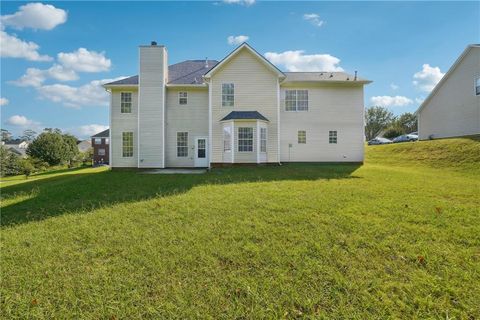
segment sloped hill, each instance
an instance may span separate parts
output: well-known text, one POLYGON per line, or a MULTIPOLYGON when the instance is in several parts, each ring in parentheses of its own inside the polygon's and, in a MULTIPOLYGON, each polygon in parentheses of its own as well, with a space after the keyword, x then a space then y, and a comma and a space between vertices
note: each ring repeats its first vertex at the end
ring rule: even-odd
POLYGON ((376 146, 366 146, 366 163, 372 164, 377 163, 387 164, 399 166, 426 166, 438 168, 451 168, 456 170, 472 172, 480 171, 480 135, 476 136, 415 142, 376 146))

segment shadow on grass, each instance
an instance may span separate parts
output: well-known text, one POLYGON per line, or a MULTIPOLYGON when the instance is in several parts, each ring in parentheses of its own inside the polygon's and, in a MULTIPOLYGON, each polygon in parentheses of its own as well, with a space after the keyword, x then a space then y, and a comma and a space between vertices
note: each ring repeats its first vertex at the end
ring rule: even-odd
POLYGON ((136 171, 104 171, 96 173, 83 173, 62 175, 5 187, 1 188, 2 198, 8 203, 2 208, 0 225, 4 227, 28 222, 41 220, 69 212, 86 212, 102 206, 144 200, 155 197, 162 197, 174 194, 183 193, 198 185, 215 184, 229 184, 247 182, 261 182, 293 180, 343 179, 356 178, 352 173, 361 166, 357 164, 287 164, 280 167, 244 167, 215 169, 203 175, 180 175, 140 174, 136 171), (14 198, 25 195, 25 200, 16 202, 14 198), (9 199, 13 199, 12 204, 8 204, 9 199))

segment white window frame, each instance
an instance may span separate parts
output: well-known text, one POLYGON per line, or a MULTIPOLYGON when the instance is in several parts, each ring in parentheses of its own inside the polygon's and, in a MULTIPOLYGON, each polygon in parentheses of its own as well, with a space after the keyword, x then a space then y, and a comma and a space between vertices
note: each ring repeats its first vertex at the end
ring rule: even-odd
POLYGON ((97 154, 99 156, 104 156, 106 155, 106 151, 105 148, 99 148, 97 154), (102 153, 101 151, 103 151, 103 155, 102 153))
POLYGON ((188 139, 189 133, 186 131, 176 132, 176 156, 179 158, 183 158, 188 157, 188 139), (180 145, 179 134, 184 134, 186 135, 183 142, 183 140, 182 140, 180 145), (184 151, 186 152, 184 153, 182 153, 178 152, 182 149, 184 151))
POLYGON ((221 97, 222 101, 221 100, 222 106, 223 107, 234 107, 235 103, 235 84, 233 83, 222 83, 221 88, 221 93, 222 93, 221 97), (224 91, 226 90, 226 86, 231 86, 232 91, 231 93, 229 92, 225 93, 224 91), (229 98, 231 95, 231 102, 227 100, 228 96, 229 98), (228 101, 228 105, 227 103, 228 101))
POLYGON ((307 142, 307 134, 306 130, 298 130, 297 135, 297 143, 300 144, 306 144, 307 142))
POLYGON ((338 131, 336 130, 333 130, 329 131, 329 144, 338 144, 338 131))
POLYGON ((238 152, 253 152, 254 150, 254 145, 253 147, 254 141, 254 128, 252 127, 239 127, 238 130, 237 140, 238 148, 238 152), (241 137, 241 133, 251 135, 251 139, 250 137, 241 137), (248 142, 251 141, 251 144, 242 145, 242 143, 248 142), (249 132, 241 132, 245 130, 251 131, 249 132))
POLYGON ((178 91, 178 101, 179 105, 187 105, 188 103, 188 92, 184 91, 180 91, 179 93, 178 91))
POLYGON ((309 96, 308 89, 286 89, 284 93, 284 110, 287 112, 305 112, 309 110, 309 96), (300 92, 306 96, 306 100, 303 96, 303 99, 299 99, 300 92), (293 97, 288 98, 287 100, 288 93, 292 94, 293 92, 293 97), (289 102, 291 102, 294 104, 292 106, 288 106, 289 102), (300 107, 299 104, 303 104, 300 107))
POLYGON ((265 127, 260 127, 260 152, 266 153, 267 151, 267 128, 265 127))
POLYGON ((121 92, 120 93, 120 107, 121 105, 120 112, 123 114, 131 114, 132 112, 132 105, 133 93, 128 91, 123 91, 121 92), (124 101, 124 95, 125 95, 129 94, 130 96, 129 102, 126 98, 124 101), (129 107, 129 111, 123 111, 127 109, 127 105, 129 107))
POLYGON ((122 132, 122 157, 128 158, 133 157, 134 151, 133 149, 134 145, 134 139, 133 132, 129 131, 130 132, 122 132), (130 139, 126 140, 128 139, 125 138, 131 138, 131 141, 129 141, 130 139))
POLYGON ((109 138, 105 138, 105 144, 109 144, 109 138))
POLYGON ((480 76, 477 76, 474 81, 474 92, 476 96, 480 96, 480 76))
POLYGON ((223 145, 224 143, 223 150, 225 152, 231 152, 232 146, 231 139, 232 141, 232 127, 230 126, 224 126, 223 129, 223 145))
POLYGON ((94 138, 94 143, 95 145, 99 145, 102 144, 102 138, 94 138))

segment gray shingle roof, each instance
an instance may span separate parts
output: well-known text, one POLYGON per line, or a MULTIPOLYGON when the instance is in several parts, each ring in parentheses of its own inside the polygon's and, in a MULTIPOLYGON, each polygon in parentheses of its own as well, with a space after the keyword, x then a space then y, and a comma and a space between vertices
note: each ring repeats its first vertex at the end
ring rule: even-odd
POLYGON ((256 119, 260 120, 269 121, 269 120, 257 111, 232 111, 222 119, 219 121, 236 120, 256 120, 256 119))
MULTIPOLYGON (((202 84, 203 80, 202 76, 206 73, 219 62, 215 60, 207 60, 207 65, 205 60, 188 60, 168 66, 169 79, 168 84, 202 84)), ((116 81, 105 84, 107 85, 138 85, 138 75, 133 76, 116 81)))
POLYGON ((96 138, 107 137, 108 139, 109 135, 109 129, 107 129, 103 131, 92 136, 92 138, 96 138))
MULTIPOLYGON (((354 82, 354 75, 348 74, 344 72, 283 72, 286 76, 285 82, 318 81, 350 81, 354 82)), ((357 77, 357 81, 361 82, 362 81, 370 81, 363 78, 357 77)))

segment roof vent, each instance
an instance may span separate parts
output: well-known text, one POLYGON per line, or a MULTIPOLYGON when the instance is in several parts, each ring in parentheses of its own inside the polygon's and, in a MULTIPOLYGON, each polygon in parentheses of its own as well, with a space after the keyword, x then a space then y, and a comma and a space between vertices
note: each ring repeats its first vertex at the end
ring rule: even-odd
POLYGON ((208 62, 208 57, 206 57, 205 60, 205 68, 208 68, 209 67, 208 62))
POLYGON ((151 41, 151 46, 156 46, 157 44, 157 42, 155 41, 151 41))

